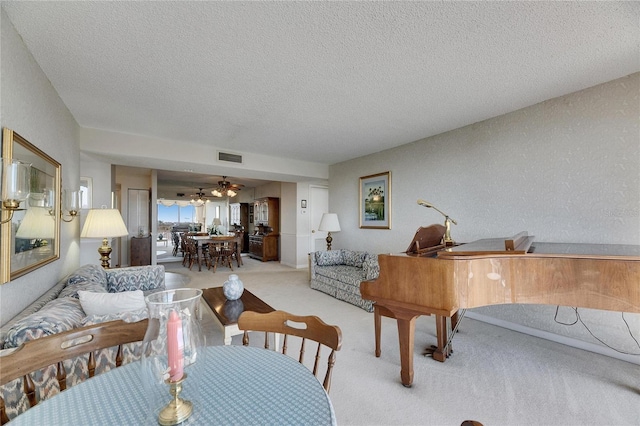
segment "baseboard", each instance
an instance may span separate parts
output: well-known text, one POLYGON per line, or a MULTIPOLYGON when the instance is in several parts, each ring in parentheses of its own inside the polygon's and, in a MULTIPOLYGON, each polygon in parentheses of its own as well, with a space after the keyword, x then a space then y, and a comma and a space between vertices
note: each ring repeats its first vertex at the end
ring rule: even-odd
POLYGON ((480 314, 468 310, 465 315, 466 317, 483 322, 544 339, 569 346, 607 356, 634 364, 640 365, 640 357, 626 354, 619 353, 612 349, 599 345, 573 338, 541 330, 480 314))

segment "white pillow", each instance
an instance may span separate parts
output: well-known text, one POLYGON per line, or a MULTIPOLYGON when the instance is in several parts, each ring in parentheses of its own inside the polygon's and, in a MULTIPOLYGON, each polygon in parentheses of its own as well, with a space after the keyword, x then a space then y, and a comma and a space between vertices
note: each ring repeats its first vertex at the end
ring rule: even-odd
POLYGON ((113 314, 122 312, 142 309, 146 307, 143 291, 139 290, 114 293, 99 293, 79 290, 78 295, 82 308, 87 316, 113 314))

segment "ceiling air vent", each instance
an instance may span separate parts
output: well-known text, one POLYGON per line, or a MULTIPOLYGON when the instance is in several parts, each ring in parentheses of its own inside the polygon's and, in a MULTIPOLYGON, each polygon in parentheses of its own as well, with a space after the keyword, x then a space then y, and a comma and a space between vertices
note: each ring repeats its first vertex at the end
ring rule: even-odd
POLYGON ((241 164, 242 162, 242 155, 228 153, 222 152, 218 152, 218 161, 232 162, 241 164))

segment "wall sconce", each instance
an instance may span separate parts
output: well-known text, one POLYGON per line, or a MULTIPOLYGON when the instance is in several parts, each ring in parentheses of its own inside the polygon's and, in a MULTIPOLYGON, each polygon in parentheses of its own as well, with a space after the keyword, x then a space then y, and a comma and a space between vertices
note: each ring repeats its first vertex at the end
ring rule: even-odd
POLYGON ((4 169, 0 175, 2 178, 2 211, 9 211, 9 216, 6 220, 1 220, 0 223, 6 223, 12 220, 14 211, 25 210, 20 208, 20 203, 25 201, 29 197, 30 187, 31 164, 22 162, 18 160, 13 160, 7 163, 3 161, 4 169))
POLYGON ((71 222, 79 213, 80 208, 82 200, 82 191, 75 191, 63 190, 63 207, 64 209, 61 213, 61 220, 65 222, 71 222), (64 210, 66 213, 71 219, 65 219, 65 215, 64 210))

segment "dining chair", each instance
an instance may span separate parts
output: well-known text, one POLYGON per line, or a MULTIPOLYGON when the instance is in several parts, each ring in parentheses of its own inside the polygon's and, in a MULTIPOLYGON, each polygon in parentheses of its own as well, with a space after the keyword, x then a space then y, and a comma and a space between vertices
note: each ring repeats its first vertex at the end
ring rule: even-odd
POLYGON ((196 239, 185 237, 185 256, 183 260, 183 266, 187 266, 187 263, 190 270, 194 263, 200 264, 200 258, 196 239))
POLYGON ((233 271, 232 261, 234 256, 236 252, 236 243, 233 241, 225 241, 224 243, 220 243, 217 247, 218 251, 215 260, 214 273, 218 264, 224 266, 228 266, 233 271))
POLYGON ((233 243, 233 250, 231 256, 231 260, 235 259, 237 264, 238 268, 243 264, 240 252, 241 243, 237 237, 236 239, 233 243))
MULTIPOLYGON (((148 324, 148 319, 133 323, 128 323, 121 320, 107 322, 75 329, 26 342, 10 353, 0 357, 0 386, 22 377, 23 381, 23 392, 27 396, 29 407, 33 407, 38 403, 37 398, 36 385, 30 374, 56 364, 56 377, 61 392, 67 388, 67 373, 62 362, 89 353, 86 365, 90 378, 95 375, 96 364, 95 351, 116 346, 118 347, 115 361, 116 367, 122 366, 123 350, 122 345, 143 340, 148 324)), ((0 424, 8 423, 9 419, 6 413, 5 400, 0 396, 0 424)))
POLYGON ((213 266, 213 271, 215 274, 219 260, 221 252, 221 248, 222 244, 218 242, 213 243, 209 243, 209 250, 208 254, 209 258, 209 270, 213 266))
POLYGON ((173 231, 175 232, 171 232, 173 247, 172 255, 173 257, 177 257, 179 249, 182 253, 183 256, 185 254, 184 253, 181 246, 180 236, 177 232, 173 231))
MULTIPOLYGON (((318 377, 319 366, 321 358, 321 347, 325 346, 331 349, 327 359, 327 367, 323 382, 324 389, 329 393, 333 367, 335 363, 335 352, 341 349, 342 337, 341 329, 337 326, 329 325, 316 316, 298 316, 280 310, 267 313, 259 313, 251 311, 244 311, 238 319, 238 329, 244 330, 243 345, 249 346, 249 331, 258 331, 265 332, 265 349, 269 349, 269 333, 276 333, 284 335, 281 351, 283 355, 287 355, 288 336, 295 336, 301 338, 298 361, 304 365, 305 344, 308 339, 317 343, 313 368, 313 374, 318 377)), ((279 351, 280 347, 273 350, 279 351)))

